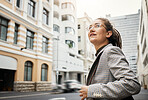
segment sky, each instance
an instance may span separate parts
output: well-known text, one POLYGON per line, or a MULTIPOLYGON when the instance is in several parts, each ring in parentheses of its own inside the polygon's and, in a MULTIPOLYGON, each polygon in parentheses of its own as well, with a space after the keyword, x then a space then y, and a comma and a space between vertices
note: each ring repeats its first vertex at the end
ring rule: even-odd
POLYGON ((112 18, 113 17, 125 15, 138 13, 138 9, 140 9, 141 4, 141 0, 76 0, 77 6, 77 16, 78 18, 83 17, 84 17, 84 12, 86 12, 90 18, 95 19, 99 17, 104 17, 108 14, 110 14, 112 18))

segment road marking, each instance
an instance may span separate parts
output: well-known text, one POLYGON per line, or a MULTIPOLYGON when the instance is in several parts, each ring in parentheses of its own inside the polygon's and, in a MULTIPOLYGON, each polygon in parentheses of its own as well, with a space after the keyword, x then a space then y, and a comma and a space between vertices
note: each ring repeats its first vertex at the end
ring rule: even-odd
POLYGON ((24 97, 33 96, 44 95, 51 94, 49 93, 40 93, 42 94, 37 94, 25 95, 13 96, 4 97, 0 97, 0 99, 4 99, 13 98, 24 97))
POLYGON ((66 98, 51 98, 53 99, 48 99, 51 100, 66 100, 66 98))

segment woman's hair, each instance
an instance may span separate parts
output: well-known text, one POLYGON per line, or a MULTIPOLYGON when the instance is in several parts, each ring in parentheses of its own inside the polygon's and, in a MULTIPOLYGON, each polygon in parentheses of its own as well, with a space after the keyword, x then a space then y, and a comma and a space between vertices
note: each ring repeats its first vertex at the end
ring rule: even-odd
POLYGON ((99 20, 103 21, 103 22, 105 26, 107 31, 112 31, 112 35, 108 38, 109 42, 110 43, 111 43, 115 46, 119 46, 117 47, 122 48, 122 40, 120 34, 113 26, 108 19, 104 18, 97 18, 97 20, 99 20))

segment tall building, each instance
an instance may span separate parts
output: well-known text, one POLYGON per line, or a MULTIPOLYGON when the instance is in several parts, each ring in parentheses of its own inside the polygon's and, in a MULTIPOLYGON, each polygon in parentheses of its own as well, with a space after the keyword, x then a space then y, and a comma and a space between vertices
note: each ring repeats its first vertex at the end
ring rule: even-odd
POLYGON ((37 91, 50 90, 51 88, 52 63, 52 38, 53 34, 52 32, 53 20, 52 22, 53 16, 53 0, 0 0, 0 90, 5 90, 26 91, 37 91))
POLYGON ((82 58, 78 53, 78 42, 77 35, 78 37, 77 30, 77 23, 76 10, 77 12, 76 4, 76 0, 54 0, 54 11, 53 16, 54 14, 53 23, 53 32, 55 36, 53 38, 53 77, 53 82, 56 83, 60 84, 64 81, 66 80, 73 79, 77 80, 81 83, 83 84, 84 69, 84 66, 82 58))
POLYGON ((139 27, 139 14, 141 13, 137 12, 139 13, 127 15, 115 17, 107 17, 119 32, 120 32, 122 40, 122 49, 127 59, 132 70, 136 73, 137 71, 137 63, 136 65, 137 57, 137 35, 139 27))
POLYGON ((137 74, 139 79, 139 81, 144 88, 147 89, 148 87, 148 0, 142 0, 141 6, 140 19, 140 23, 138 35, 138 54, 137 65, 138 65, 137 72, 138 70, 137 74))
POLYGON ((80 18, 78 18, 78 52, 81 56, 82 54, 84 65, 84 69, 85 73, 84 76, 84 80, 86 83, 86 78, 91 67, 95 58, 94 53, 95 55, 95 49, 93 45, 94 44, 91 44, 88 38, 88 29, 87 31, 88 26, 92 23, 92 20, 85 12, 84 17, 80 18))

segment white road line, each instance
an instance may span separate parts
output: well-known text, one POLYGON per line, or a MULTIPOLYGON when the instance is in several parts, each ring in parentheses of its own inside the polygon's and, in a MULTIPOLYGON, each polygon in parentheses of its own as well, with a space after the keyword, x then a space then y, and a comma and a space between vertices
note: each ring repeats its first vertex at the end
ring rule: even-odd
POLYGON ((51 94, 49 93, 40 93, 42 94, 37 94, 25 95, 12 96, 4 97, 0 97, 0 99, 4 99, 13 98, 24 97, 33 96, 44 95, 51 94))

